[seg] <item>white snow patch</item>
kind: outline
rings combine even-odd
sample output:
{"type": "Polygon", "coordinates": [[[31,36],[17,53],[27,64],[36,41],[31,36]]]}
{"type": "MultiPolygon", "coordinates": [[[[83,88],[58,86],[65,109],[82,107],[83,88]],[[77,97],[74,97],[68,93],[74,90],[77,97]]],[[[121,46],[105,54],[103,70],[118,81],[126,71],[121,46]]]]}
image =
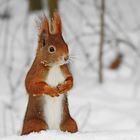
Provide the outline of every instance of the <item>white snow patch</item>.
{"type": "Polygon", "coordinates": [[[49,131],[45,132],[43,131],[39,133],[32,133],[26,136],[11,136],[3,138],[0,139],[3,140],[46,140],[44,139],[53,140],[139,140],[140,138],[140,132],[136,131],[132,132],[134,131],[126,131],[110,132],[95,132],[91,133],[87,132],[83,133],[78,132],[73,134],[69,133],[66,132],[66,133],[55,131],[49,131]]]}

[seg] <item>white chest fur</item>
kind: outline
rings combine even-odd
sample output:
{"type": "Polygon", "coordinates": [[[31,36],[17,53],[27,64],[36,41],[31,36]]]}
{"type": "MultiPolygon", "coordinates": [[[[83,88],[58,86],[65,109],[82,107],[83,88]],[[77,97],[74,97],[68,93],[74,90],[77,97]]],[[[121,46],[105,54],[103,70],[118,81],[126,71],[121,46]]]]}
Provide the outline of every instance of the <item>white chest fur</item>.
{"type": "MultiPolygon", "coordinates": [[[[64,95],[61,95],[57,97],[52,97],[45,95],[45,108],[44,106],[45,112],[45,116],[49,129],[54,129],[59,130],[60,128],[60,124],[62,119],[63,107],[63,103],[64,95]]],[[[63,82],[64,82],[65,79],[63,74],[59,66],[53,66],[49,71],[47,78],[46,76],[46,81],[50,86],[54,87],[63,82]]]]}

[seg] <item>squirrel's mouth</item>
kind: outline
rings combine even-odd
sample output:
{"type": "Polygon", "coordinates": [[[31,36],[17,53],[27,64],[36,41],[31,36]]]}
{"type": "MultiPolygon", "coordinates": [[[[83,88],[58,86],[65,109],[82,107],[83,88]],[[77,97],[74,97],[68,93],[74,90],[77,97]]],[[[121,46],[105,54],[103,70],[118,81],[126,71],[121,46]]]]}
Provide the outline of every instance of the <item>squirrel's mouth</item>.
{"type": "Polygon", "coordinates": [[[47,67],[48,66],[61,65],[63,65],[69,63],[69,59],[65,60],[64,59],[60,59],[57,61],[53,62],[49,62],[45,60],[41,60],[41,62],[40,62],[43,66],[47,67]]]}

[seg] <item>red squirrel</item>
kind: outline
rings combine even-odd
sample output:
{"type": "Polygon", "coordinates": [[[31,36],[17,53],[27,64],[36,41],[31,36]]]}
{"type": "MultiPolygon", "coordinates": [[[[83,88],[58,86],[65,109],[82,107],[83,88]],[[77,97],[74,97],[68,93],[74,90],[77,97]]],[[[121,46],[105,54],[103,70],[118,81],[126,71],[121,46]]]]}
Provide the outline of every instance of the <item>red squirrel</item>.
{"type": "Polygon", "coordinates": [[[69,53],[68,46],[65,42],[62,36],[62,29],[61,20],[59,14],[55,11],[53,22],[53,30],[54,31],[50,32],[49,27],[47,16],[43,16],[40,23],[38,42],[38,46],[36,56],[34,61],[26,77],[25,81],[25,85],[28,95],[29,93],[29,98],[26,112],[23,124],[22,135],[31,133],[32,132],[38,132],[42,130],[52,129],[55,130],[67,131],[73,133],[79,131],[75,120],[71,117],[68,106],[68,102],[67,93],[73,86],[73,78],[72,74],[69,69],[67,64],[69,57],[69,53]]]}

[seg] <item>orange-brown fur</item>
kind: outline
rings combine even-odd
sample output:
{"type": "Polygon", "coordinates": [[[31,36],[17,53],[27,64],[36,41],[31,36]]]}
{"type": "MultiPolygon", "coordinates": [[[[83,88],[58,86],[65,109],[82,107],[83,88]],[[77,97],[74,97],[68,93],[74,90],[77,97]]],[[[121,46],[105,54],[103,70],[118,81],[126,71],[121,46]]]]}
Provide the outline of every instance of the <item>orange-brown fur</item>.
{"type": "Polygon", "coordinates": [[[115,70],[119,68],[122,62],[123,56],[122,54],[118,54],[118,55],[112,63],[111,62],[110,69],[115,70]]]}
{"type": "Polygon", "coordinates": [[[44,94],[48,95],[52,97],[58,96],[61,94],[65,94],[63,104],[63,118],[61,122],[60,129],[63,131],[75,132],[78,130],[77,125],[73,118],[71,117],[69,112],[67,95],[66,93],[72,88],[73,84],[73,77],[66,63],[60,66],[61,70],[62,71],[65,78],[65,82],[60,84],[56,87],[52,87],[48,85],[45,81],[45,79],[48,74],[50,68],[51,68],[52,64],[57,63],[59,57],[64,56],[64,58],[68,58],[68,47],[66,43],[64,41],[62,36],[61,21],[59,16],[56,12],[54,15],[53,30],[52,34],[50,32],[47,18],[45,16],[41,21],[41,26],[40,24],[39,35],[38,46],[37,50],[36,57],[26,77],[25,82],[26,89],[29,95],[29,99],[27,109],[24,120],[22,132],[22,135],[27,134],[31,132],[39,132],[39,131],[48,129],[48,127],[47,123],[44,118],[44,94]],[[50,45],[54,45],[57,49],[57,50],[55,54],[49,54],[48,52],[48,48],[50,45]],[[45,47],[43,47],[43,42],[45,45],[45,47]]]}

